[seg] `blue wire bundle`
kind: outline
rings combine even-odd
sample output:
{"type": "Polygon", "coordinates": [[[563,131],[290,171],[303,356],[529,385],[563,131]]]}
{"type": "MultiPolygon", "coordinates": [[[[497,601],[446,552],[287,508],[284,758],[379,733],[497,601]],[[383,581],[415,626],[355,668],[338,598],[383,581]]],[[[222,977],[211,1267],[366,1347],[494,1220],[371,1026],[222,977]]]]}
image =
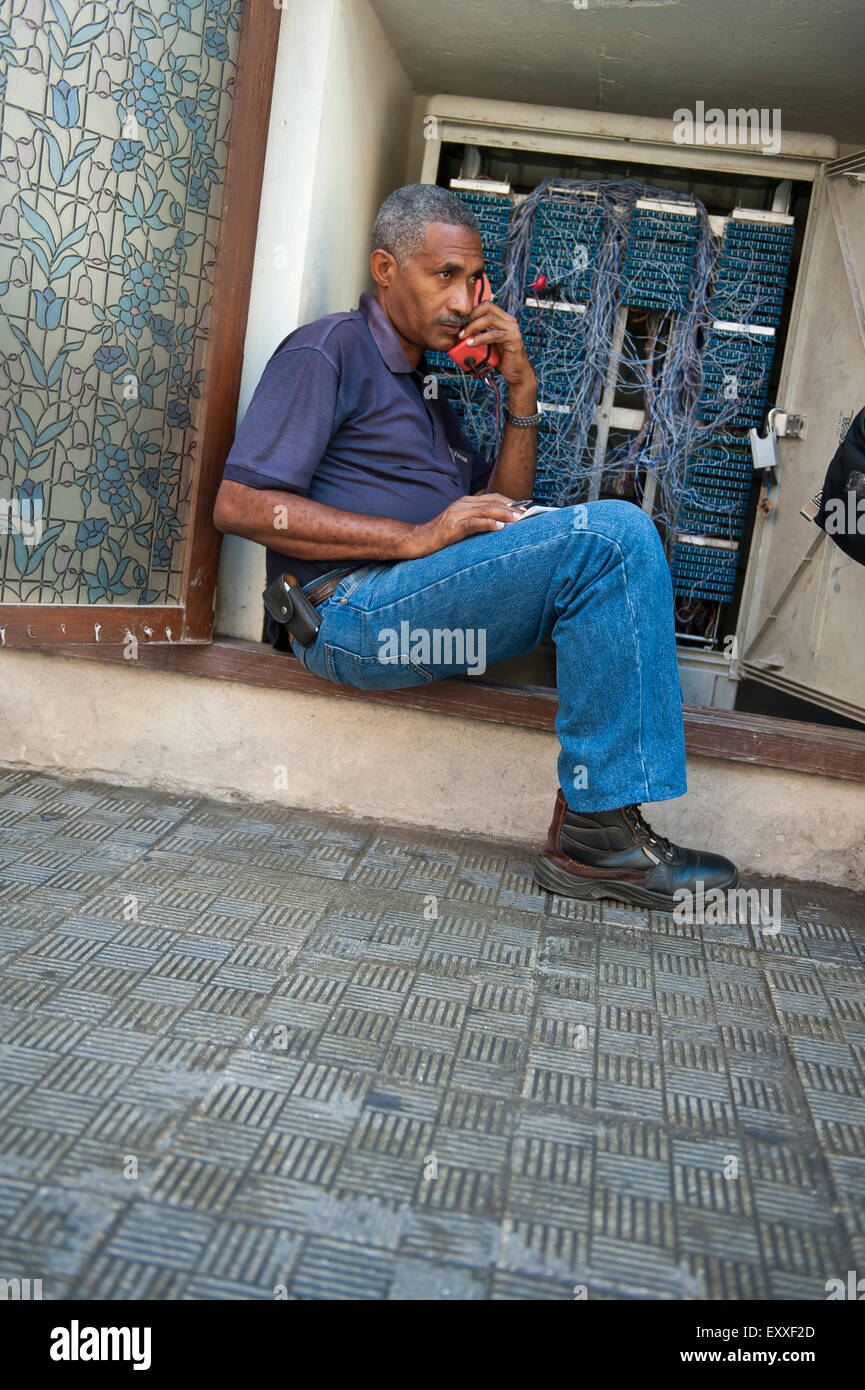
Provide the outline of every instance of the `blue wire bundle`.
{"type": "Polygon", "coordinates": [[[671,560],[671,571],[674,594],[693,600],[726,601],[733,597],[738,563],[738,551],[718,548],[707,545],[698,545],[682,540],[675,544],[671,560]]]}
{"type": "Polygon", "coordinates": [[[750,221],[743,218],[730,218],[726,224],[711,311],[716,318],[772,326],[780,323],[794,237],[793,223],[750,221]]]}
{"type": "Polygon", "coordinates": [[[631,306],[679,311],[686,307],[696,246],[698,220],[695,209],[679,213],[640,205],[646,200],[641,200],[634,209],[631,221],[627,257],[624,268],[622,303],[631,306]]]}
{"type": "Polygon", "coordinates": [[[464,202],[475,216],[479,224],[486,271],[494,294],[501,286],[504,274],[503,259],[511,211],[510,198],[505,194],[493,194],[454,188],[452,192],[464,202]]]}
{"type": "MultiPolygon", "coordinates": [[[[504,272],[496,300],[518,318],[538,380],[543,421],[539,430],[536,498],[558,504],[587,500],[605,490],[642,500],[647,480],[654,480],[653,512],[675,560],[677,592],[718,600],[731,596],[737,562],[735,550],[677,542],[677,531],[733,540],[743,535],[752,474],[746,434],[730,432],[762,421],[776,336],[755,327],[777,321],[780,276],[786,278],[792,227],[730,218],[720,253],[704,205],[688,194],[623,180],[548,179],[512,209],[504,249],[504,272]],[[612,432],[599,458],[597,411],[609,380],[643,409],[642,426],[621,438],[612,432]],[[682,213],[635,205],[646,199],[682,205],[682,213]],[[638,305],[645,311],[637,321],[626,320],[627,308],[638,305]],[[722,309],[732,322],[729,330],[713,324],[722,309]]],[[[460,399],[467,432],[488,453],[499,446],[493,393],[471,378],[456,374],[447,355],[426,353],[431,366],[446,373],[450,399],[460,399]]]]}
{"type": "Polygon", "coordinates": [[[722,328],[716,324],[711,330],[706,348],[702,387],[697,412],[700,420],[715,421],[723,411],[726,415],[726,424],[751,428],[760,425],[766,413],[769,377],[775,350],[775,333],[756,334],[746,324],[722,328]]]}

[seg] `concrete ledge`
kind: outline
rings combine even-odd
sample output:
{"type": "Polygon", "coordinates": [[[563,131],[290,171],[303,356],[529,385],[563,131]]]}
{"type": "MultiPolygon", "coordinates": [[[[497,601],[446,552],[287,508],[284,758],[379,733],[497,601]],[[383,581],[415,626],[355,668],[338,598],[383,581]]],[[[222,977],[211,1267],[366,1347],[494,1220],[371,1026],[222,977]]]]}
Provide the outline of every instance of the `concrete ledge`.
{"type": "MultiPolygon", "coordinates": [[[[138,647],[135,659],[139,669],[202,677],[294,693],[319,694],[343,700],[371,702],[391,708],[460,716],[475,720],[554,733],[557,705],[555,690],[483,680],[439,679],[424,685],[388,691],[359,689],[322,680],[308,671],[290,654],[275,652],[263,643],[222,637],[208,643],[147,643],[138,647]]],[[[865,732],[685,703],[683,711],[687,755],[721,758],[865,783],[865,732]]],[[[7,641],[4,646],[127,667],[130,653],[124,644],[83,642],[66,644],[7,641]]]]}
{"type": "MultiPolygon", "coordinates": [[[[270,802],[535,843],[545,836],[555,794],[557,742],[553,733],[344,699],[149,670],[140,665],[83,661],[69,657],[6,650],[0,661],[0,761],[7,764],[230,799],[270,802]]],[[[823,882],[859,891],[865,890],[865,798],[855,782],[699,757],[688,758],[689,792],[684,798],[652,805],[650,818],[660,831],[684,842],[712,848],[732,857],[745,872],[823,882]]]]}

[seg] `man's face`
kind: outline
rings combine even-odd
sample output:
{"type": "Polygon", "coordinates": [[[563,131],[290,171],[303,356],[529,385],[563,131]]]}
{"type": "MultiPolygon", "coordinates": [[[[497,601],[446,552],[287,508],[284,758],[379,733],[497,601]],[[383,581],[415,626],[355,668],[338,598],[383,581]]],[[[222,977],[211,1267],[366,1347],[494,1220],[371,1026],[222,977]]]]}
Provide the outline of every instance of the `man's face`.
{"type": "Polygon", "coordinates": [[[466,325],[473,306],[484,264],[479,234],[462,227],[440,223],[427,225],[424,246],[403,266],[394,265],[385,293],[386,311],[401,338],[416,347],[447,351],[456,345],[460,329],[466,325]]]}

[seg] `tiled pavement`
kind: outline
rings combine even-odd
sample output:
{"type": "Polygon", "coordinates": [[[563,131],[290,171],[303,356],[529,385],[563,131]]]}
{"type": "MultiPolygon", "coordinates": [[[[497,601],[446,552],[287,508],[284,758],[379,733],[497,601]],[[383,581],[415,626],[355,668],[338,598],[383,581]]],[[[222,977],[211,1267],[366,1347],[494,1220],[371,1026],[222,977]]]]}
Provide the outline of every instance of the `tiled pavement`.
{"type": "Polygon", "coordinates": [[[822,1299],[827,1278],[865,1267],[865,920],[859,898],[801,884],[784,888],[782,929],[677,925],[670,916],[549,898],[531,884],[531,850],[267,806],[254,807],[0,770],[0,1277],[39,1278],[51,1298],[294,1298],[571,1299],[578,1285],[591,1297],[822,1299]]]}

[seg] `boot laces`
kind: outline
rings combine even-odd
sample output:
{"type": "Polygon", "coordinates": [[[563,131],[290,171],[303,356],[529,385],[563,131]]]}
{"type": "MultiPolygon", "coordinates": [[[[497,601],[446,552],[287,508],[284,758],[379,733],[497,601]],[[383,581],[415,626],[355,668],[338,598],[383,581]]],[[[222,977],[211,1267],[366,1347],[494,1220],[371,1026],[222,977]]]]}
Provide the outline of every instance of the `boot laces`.
{"type": "Polygon", "coordinates": [[[633,829],[636,837],[642,843],[647,842],[658,849],[665,859],[670,860],[675,856],[675,847],[669,839],[655,832],[642,815],[639,804],[633,803],[623,808],[623,813],[626,819],[633,829]]]}

